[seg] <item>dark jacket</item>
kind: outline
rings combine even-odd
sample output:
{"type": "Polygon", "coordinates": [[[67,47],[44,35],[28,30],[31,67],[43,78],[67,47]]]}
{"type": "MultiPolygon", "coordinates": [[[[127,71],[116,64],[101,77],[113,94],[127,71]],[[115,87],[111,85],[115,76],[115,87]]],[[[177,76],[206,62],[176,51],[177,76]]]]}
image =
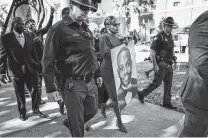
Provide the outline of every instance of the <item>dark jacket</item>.
{"type": "Polygon", "coordinates": [[[189,68],[187,73],[188,77],[186,81],[183,83],[181,91],[182,101],[183,104],[186,109],[198,115],[208,116],[208,24],[208,11],[206,11],[197,18],[193,23],[191,27],[190,32],[188,44],[189,48],[189,68]]]}
{"type": "Polygon", "coordinates": [[[7,64],[7,57],[8,59],[8,65],[12,72],[15,78],[16,77],[20,77],[24,75],[24,69],[28,68],[27,69],[31,74],[35,74],[38,69],[40,64],[39,64],[37,55],[36,50],[34,46],[33,39],[30,34],[26,33],[24,33],[25,40],[25,44],[24,47],[21,46],[15,36],[14,32],[11,32],[6,34],[1,37],[0,50],[0,75],[4,75],[6,74],[7,64]]]}
{"type": "Polygon", "coordinates": [[[95,51],[97,56],[98,61],[101,63],[102,61],[102,59],[99,46],[99,39],[98,38],[94,38],[95,51]]]}
{"type": "Polygon", "coordinates": [[[39,60],[41,61],[42,60],[43,52],[43,48],[44,46],[43,41],[43,37],[48,31],[52,25],[53,21],[53,17],[55,16],[51,15],[49,20],[47,24],[44,28],[38,30],[33,34],[32,34],[34,38],[34,41],[35,45],[39,60]]]}

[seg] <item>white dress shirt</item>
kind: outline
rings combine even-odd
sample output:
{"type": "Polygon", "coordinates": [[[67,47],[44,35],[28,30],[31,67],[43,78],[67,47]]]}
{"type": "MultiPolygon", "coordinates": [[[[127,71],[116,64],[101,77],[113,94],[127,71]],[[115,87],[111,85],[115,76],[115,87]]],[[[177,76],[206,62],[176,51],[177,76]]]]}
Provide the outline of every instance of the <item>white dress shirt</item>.
{"type": "MultiPolygon", "coordinates": [[[[132,97],[132,92],[130,92],[128,91],[125,97],[125,100],[127,104],[131,101],[132,97]]],[[[126,87],[122,85],[120,86],[125,90],[126,90],[130,88],[131,84],[131,83],[126,87]]]]}
{"type": "Polygon", "coordinates": [[[13,31],[14,33],[16,38],[22,47],[24,47],[25,41],[25,39],[23,34],[24,33],[20,34],[14,30],[13,31]]]}

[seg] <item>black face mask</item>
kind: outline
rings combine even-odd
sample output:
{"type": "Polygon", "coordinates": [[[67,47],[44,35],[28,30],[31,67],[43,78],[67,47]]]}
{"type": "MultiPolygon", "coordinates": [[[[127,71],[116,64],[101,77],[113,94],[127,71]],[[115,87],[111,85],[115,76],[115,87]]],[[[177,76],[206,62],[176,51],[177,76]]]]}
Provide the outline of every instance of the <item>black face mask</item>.
{"type": "Polygon", "coordinates": [[[24,27],[20,26],[16,26],[18,25],[14,26],[14,30],[20,34],[23,33],[24,29],[24,27]]]}

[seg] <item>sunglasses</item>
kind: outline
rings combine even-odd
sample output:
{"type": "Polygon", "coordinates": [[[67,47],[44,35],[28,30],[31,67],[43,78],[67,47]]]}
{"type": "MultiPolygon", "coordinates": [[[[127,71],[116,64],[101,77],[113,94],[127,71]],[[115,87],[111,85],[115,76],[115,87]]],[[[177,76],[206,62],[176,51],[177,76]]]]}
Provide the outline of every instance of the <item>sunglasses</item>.
{"type": "Polygon", "coordinates": [[[85,12],[87,12],[91,10],[91,8],[83,6],[78,4],[75,4],[73,5],[85,12]]]}
{"type": "Polygon", "coordinates": [[[119,27],[120,25],[120,23],[112,23],[111,25],[115,27],[119,27]]]}

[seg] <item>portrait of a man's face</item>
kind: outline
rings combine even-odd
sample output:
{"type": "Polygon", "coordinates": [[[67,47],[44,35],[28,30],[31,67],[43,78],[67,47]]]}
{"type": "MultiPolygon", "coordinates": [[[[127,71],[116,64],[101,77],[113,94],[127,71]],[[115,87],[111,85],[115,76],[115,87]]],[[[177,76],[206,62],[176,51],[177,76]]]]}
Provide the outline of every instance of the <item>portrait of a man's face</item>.
{"type": "Polygon", "coordinates": [[[131,43],[130,41],[126,47],[126,45],[122,45],[111,49],[111,55],[113,70],[114,77],[116,88],[117,97],[118,101],[118,105],[121,110],[130,102],[132,98],[133,98],[137,95],[138,91],[137,79],[136,62],[136,57],[134,49],[134,45],[133,40],[131,43]]]}
{"type": "Polygon", "coordinates": [[[124,47],[119,51],[119,52],[117,56],[117,60],[118,70],[117,68],[118,75],[120,79],[121,83],[121,85],[125,87],[129,87],[129,86],[131,83],[132,67],[132,63],[131,54],[128,48],[124,47]]]}

